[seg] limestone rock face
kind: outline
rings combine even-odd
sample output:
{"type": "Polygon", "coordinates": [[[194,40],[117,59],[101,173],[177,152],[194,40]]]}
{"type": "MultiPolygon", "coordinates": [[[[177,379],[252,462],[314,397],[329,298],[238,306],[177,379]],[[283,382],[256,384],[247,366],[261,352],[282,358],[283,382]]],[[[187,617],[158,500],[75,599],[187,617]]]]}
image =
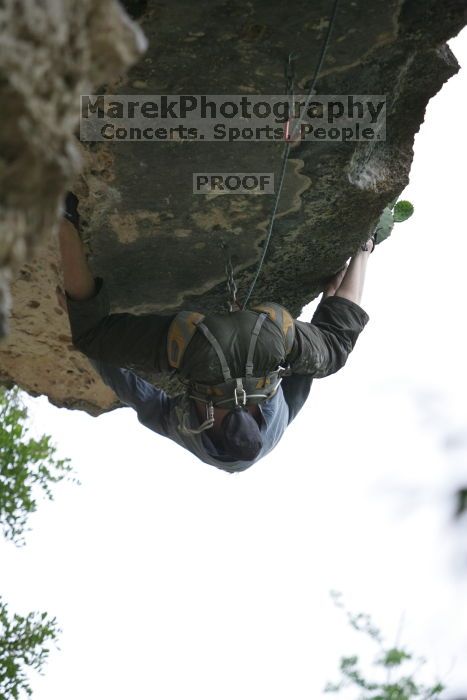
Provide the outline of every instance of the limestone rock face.
{"type": "Polygon", "coordinates": [[[115,0],[100,0],[97,4],[91,0],[30,0],[26,2],[2,0],[0,10],[0,266],[2,278],[2,290],[0,300],[2,315],[0,331],[4,334],[8,277],[33,251],[41,241],[51,236],[56,228],[64,191],[82,165],[75,133],[79,120],[79,95],[120,75],[145,49],[146,41],[141,31],[115,0]]]}
{"type": "MultiPolygon", "coordinates": [[[[101,383],[83,357],[71,347],[67,320],[55,301],[54,290],[60,278],[54,234],[61,194],[82,161],[82,169],[72,186],[79,197],[83,228],[95,272],[106,279],[115,310],[173,312],[183,306],[207,310],[220,307],[225,299],[224,258],[218,242],[226,241],[232,251],[240,298],[246,292],[260,254],[273,204],[273,197],[192,195],[193,172],[269,172],[280,173],[282,142],[235,143],[199,141],[80,143],[72,137],[79,116],[76,107],[78,94],[90,92],[90,84],[107,83],[106,92],[126,94],[285,94],[284,65],[289,52],[296,51],[296,92],[306,94],[321,48],[332,4],[298,0],[291,5],[278,0],[194,2],[177,0],[170,3],[136,0],[124,4],[149,41],[147,51],[126,76],[109,82],[134,59],[143,44],[142,35],[111,0],[26,3],[22,14],[12,12],[17,3],[5,1],[0,6],[0,28],[8,27],[8,39],[0,51],[2,121],[0,139],[1,262],[6,268],[29,253],[35,239],[45,240],[39,254],[15,274],[10,337],[0,347],[0,373],[5,381],[13,381],[29,391],[47,394],[54,403],[98,413],[115,405],[115,397],[101,383]]],[[[252,300],[269,299],[283,304],[296,313],[321,290],[324,279],[336,271],[368,236],[386,204],[407,186],[415,135],[422,123],[427,102],[460,67],[445,43],[467,23],[465,0],[342,0],[317,88],[319,95],[387,95],[386,140],[367,142],[303,142],[291,152],[272,242],[252,300]]]]}

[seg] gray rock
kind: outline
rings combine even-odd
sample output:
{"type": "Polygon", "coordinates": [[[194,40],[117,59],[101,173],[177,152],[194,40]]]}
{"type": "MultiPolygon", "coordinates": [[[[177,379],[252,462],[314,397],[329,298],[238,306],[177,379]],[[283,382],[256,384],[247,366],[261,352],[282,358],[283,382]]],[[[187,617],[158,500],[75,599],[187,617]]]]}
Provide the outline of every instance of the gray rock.
{"type": "MultiPolygon", "coordinates": [[[[183,306],[207,310],[222,307],[225,299],[224,261],[219,241],[230,243],[240,297],[246,292],[260,254],[272,207],[272,197],[192,195],[192,172],[279,172],[283,142],[236,143],[188,141],[74,144],[67,129],[57,130],[50,125],[59,105],[54,110],[37,114],[33,172],[29,177],[30,149],[18,167],[8,197],[28,219],[18,229],[43,230],[37,221],[44,206],[44,222],[53,229],[63,182],[74,170],[65,154],[80,151],[84,166],[73,187],[79,197],[84,236],[89,243],[94,271],[105,277],[116,310],[173,312],[183,306]],[[43,165],[52,142],[54,155],[50,167],[43,165]],[[41,151],[36,141],[48,144],[41,151]]],[[[367,239],[387,203],[399,195],[408,182],[414,138],[423,121],[427,102],[460,67],[445,42],[466,24],[466,0],[405,0],[342,0],[317,89],[319,94],[387,94],[387,139],[381,142],[303,142],[291,152],[274,235],[252,301],[270,299],[288,306],[295,314],[322,289],[324,281],[367,239]]],[[[106,87],[108,93],[135,94],[284,94],[284,63],[291,49],[297,52],[297,92],[306,93],[324,37],[331,3],[296,2],[292,5],[274,0],[205,3],[176,0],[169,5],[135,0],[123,4],[140,24],[150,44],[147,52],[125,77],[106,87]]],[[[14,310],[10,337],[0,352],[0,373],[30,391],[47,394],[54,403],[97,413],[114,405],[114,397],[104,390],[84,358],[70,348],[68,322],[54,302],[53,290],[59,278],[56,244],[52,239],[36,259],[29,262],[13,285],[14,310]],[[31,301],[37,301],[41,308],[31,308],[31,301]]],[[[66,81],[67,67],[57,53],[44,81],[66,81]]],[[[108,81],[103,65],[91,82],[108,81]]],[[[73,80],[73,99],[83,87],[83,80],[73,80]]],[[[11,121],[22,106],[11,102],[11,121]]],[[[75,24],[76,43],[84,27],[75,24]]],[[[73,113],[70,100],[66,107],[69,122],[73,113]]],[[[126,39],[116,42],[121,54],[126,39]]]]}

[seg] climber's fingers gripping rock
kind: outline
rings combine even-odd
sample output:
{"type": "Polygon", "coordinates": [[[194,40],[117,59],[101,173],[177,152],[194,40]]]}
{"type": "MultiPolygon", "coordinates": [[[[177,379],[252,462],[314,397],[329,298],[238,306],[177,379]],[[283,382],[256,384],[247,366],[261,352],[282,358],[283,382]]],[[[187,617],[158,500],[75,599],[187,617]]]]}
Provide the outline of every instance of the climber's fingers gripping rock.
{"type": "Polygon", "coordinates": [[[346,273],[348,267],[348,263],[332,277],[326,285],[323,291],[323,299],[329,296],[333,296],[339,287],[346,273]]]}

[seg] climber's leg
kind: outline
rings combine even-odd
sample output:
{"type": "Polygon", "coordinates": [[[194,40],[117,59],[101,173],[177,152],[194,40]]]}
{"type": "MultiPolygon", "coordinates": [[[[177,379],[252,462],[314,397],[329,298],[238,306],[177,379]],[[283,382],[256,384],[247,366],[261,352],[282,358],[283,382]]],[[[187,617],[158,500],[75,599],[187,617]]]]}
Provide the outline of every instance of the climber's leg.
{"type": "Polygon", "coordinates": [[[72,224],[65,220],[60,227],[59,238],[63,269],[66,308],[69,316],[73,345],[90,358],[101,360],[117,366],[152,372],[160,372],[169,371],[166,348],[168,328],[174,316],[162,316],[154,314],[135,315],[128,313],[110,314],[110,305],[102,279],[94,277],[88,265],[84,249],[78,232],[72,224]]]}

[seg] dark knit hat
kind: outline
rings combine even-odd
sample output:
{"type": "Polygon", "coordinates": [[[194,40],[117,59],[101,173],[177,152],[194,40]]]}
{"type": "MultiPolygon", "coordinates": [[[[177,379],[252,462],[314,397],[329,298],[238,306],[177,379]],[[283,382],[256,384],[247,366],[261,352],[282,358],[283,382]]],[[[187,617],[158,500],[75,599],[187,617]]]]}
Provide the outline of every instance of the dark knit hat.
{"type": "Polygon", "coordinates": [[[263,443],[260,429],[254,417],[246,410],[239,406],[237,406],[224,417],[221,426],[223,438],[223,446],[226,453],[232,458],[244,461],[249,461],[255,459],[261,450],[263,443]]]}

